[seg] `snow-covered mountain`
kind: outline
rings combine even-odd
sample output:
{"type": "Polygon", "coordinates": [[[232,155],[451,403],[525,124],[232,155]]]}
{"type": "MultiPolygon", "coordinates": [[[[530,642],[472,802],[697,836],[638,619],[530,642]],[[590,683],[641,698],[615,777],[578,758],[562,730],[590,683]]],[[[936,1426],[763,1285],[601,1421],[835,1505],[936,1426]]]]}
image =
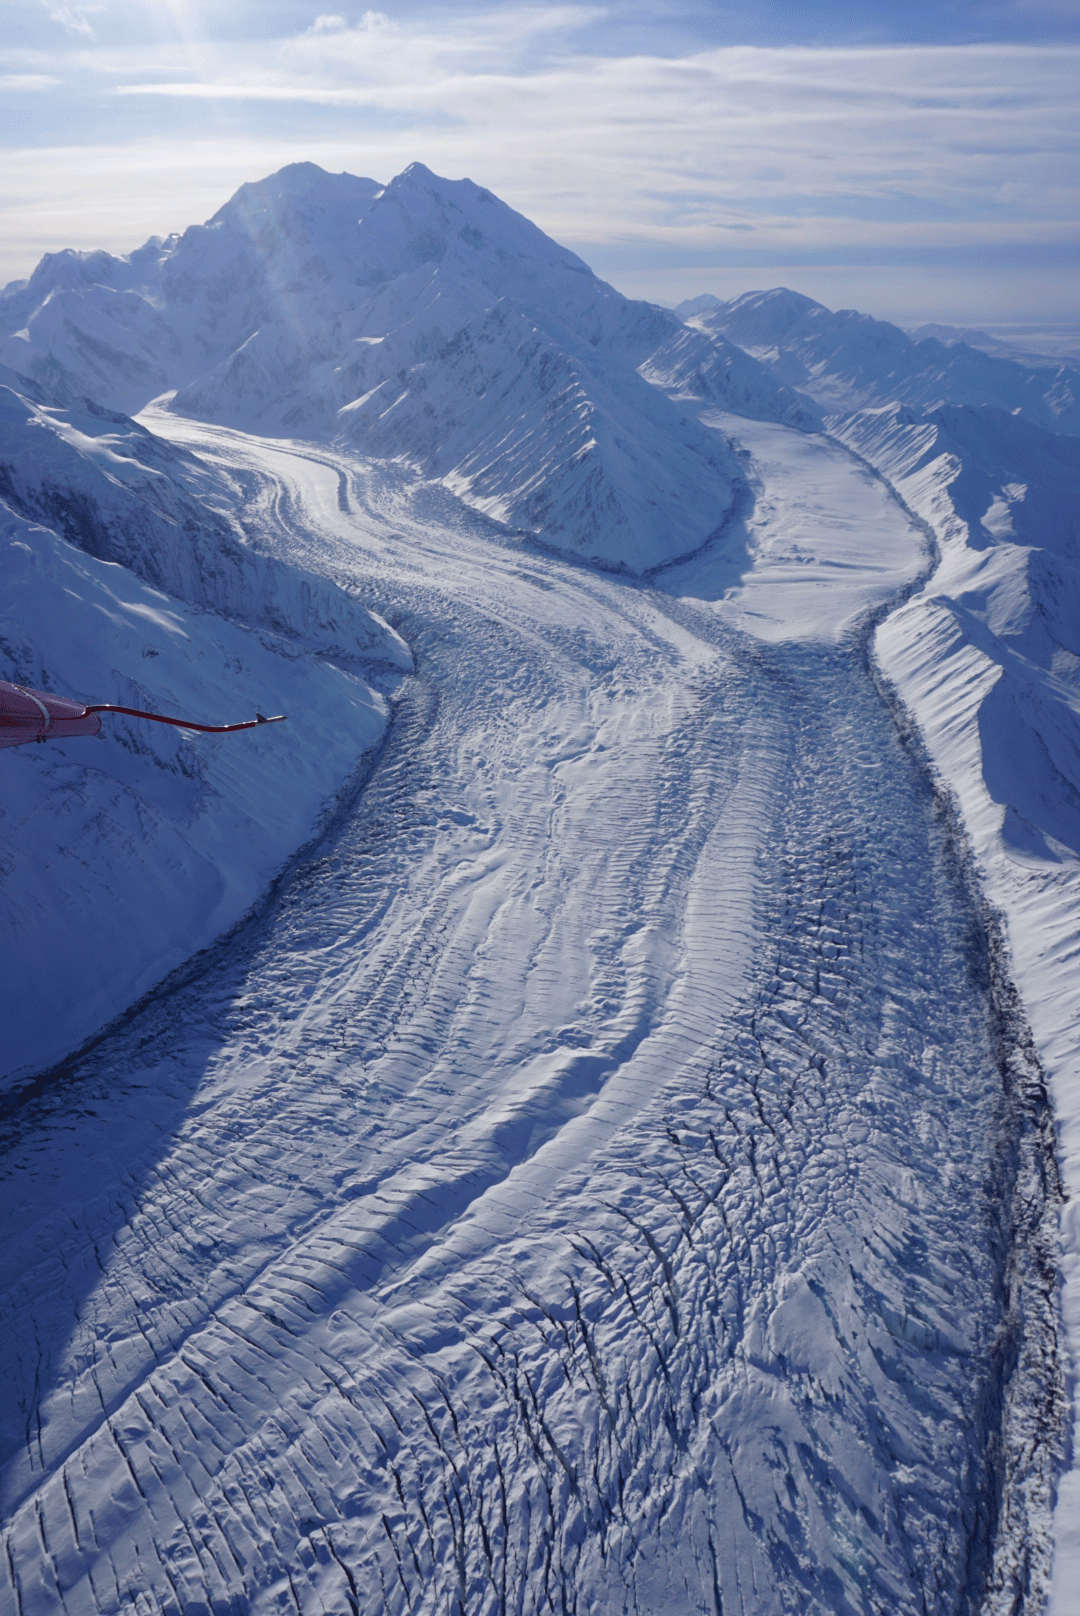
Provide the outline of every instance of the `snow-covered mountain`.
{"type": "Polygon", "coordinates": [[[382,735],[388,708],[369,681],[383,670],[404,672],[413,662],[403,641],[351,591],[250,548],[237,522],[238,495],[221,473],[123,416],[92,405],[61,406],[7,372],[0,388],[0,677],[86,701],[112,702],[216,723],[253,716],[257,708],[287,713],[291,723],[267,734],[204,738],[123,718],[107,718],[100,738],[51,743],[6,753],[0,800],[0,946],[10,984],[0,1054],[0,1083],[59,1058],[241,917],[289,855],[311,835],[328,802],[382,735]]]}
{"type": "Polygon", "coordinates": [[[906,328],[908,336],[917,343],[932,337],[948,348],[962,342],[989,355],[1037,367],[1054,367],[1063,363],[1075,366],[1078,356],[1075,333],[1068,329],[1046,332],[1019,327],[1012,335],[1003,336],[975,327],[957,327],[937,322],[928,322],[913,328],[906,328]]]}
{"type": "Polygon", "coordinates": [[[931,336],[917,342],[897,326],[850,309],[835,313],[810,298],[782,287],[768,291],[748,293],[727,302],[706,294],[680,304],[675,313],[706,333],[725,336],[768,367],[779,380],[815,399],[822,408],[833,411],[872,407],[898,401],[921,411],[945,404],[996,407],[1059,433],[1080,434],[1080,367],[1062,363],[1024,363],[984,352],[960,340],[947,345],[931,336]]]}
{"type": "Polygon", "coordinates": [[[448,182],[416,163],[386,186],[300,164],[242,189],[207,223],[118,259],[102,253],[49,255],[29,279],[0,293],[0,360],[70,401],[85,393],[101,405],[133,413],[157,395],[173,390],[173,410],[243,429],[347,443],[368,454],[403,458],[492,516],[588,558],[640,572],[695,549],[722,523],[740,483],[738,468],[719,439],[637,373],[747,415],[816,426],[817,410],[719,335],[689,332],[669,311],[622,297],[522,216],[470,181],[448,182]]]}
{"type": "MultiPolygon", "coordinates": [[[[981,783],[1004,844],[1019,860],[1036,859],[1050,866],[1080,859],[1080,457],[1072,440],[1051,434],[998,410],[943,408],[921,419],[897,405],[888,411],[857,414],[839,428],[844,441],[878,466],[938,534],[945,555],[931,585],[891,620],[884,634],[890,644],[902,633],[926,638],[930,618],[955,647],[935,657],[937,677],[962,644],[984,667],[970,716],[977,728],[981,783]]],[[[967,702],[956,698],[949,719],[955,734],[967,702]]]]}
{"type": "Polygon", "coordinates": [[[0,495],[22,518],[49,526],[91,556],[127,567],[147,584],[193,606],[210,608],[249,627],[267,629],[309,650],[348,662],[360,659],[405,664],[409,661],[396,637],[355,596],[321,578],[258,553],[246,543],[234,514],[235,490],[194,455],[168,443],[128,417],[102,409],[88,400],[68,407],[48,404],[41,390],[0,369],[0,495]]]}
{"type": "Polygon", "coordinates": [[[1057,1561],[1067,1604],[1080,1471],[1064,1475],[1068,1340],[1080,1349],[1080,1259],[1057,1288],[1054,1098],[1065,1187],[1080,1191],[1080,999],[1073,981],[1080,898],[1080,498],[1069,374],[1002,363],[778,292],[666,311],[624,299],[487,191],[413,167],[386,186],[299,165],[240,191],[209,223],[121,258],[59,253],[0,300],[0,678],[213,720],[283,709],[290,724],[219,740],[107,719],[103,736],[0,753],[0,942],[6,994],[1,1075],[66,1063],[0,1103],[7,1152],[0,1215],[1,1616],[212,1610],[554,1616],[569,1611],[1037,1615],[1057,1561]]]}

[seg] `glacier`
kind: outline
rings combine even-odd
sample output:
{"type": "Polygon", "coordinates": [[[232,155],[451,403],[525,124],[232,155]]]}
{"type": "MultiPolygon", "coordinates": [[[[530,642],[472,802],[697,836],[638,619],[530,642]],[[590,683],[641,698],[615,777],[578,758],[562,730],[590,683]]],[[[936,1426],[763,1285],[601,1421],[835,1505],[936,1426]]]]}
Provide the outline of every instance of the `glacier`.
{"type": "Polygon", "coordinates": [[[924,341],[781,290],[669,310],[627,300],[483,188],[414,166],[385,186],[301,164],[243,189],[208,223],[128,255],[58,253],[0,295],[0,678],[219,717],[271,701],[290,723],[230,744],[113,721],[106,736],[6,752],[0,937],[20,987],[4,1039],[0,1611],[272,1612],[1066,1612],[1077,1553],[1070,1368],[1078,1345],[1074,952],[1078,842],[1075,373],[924,341]]]}

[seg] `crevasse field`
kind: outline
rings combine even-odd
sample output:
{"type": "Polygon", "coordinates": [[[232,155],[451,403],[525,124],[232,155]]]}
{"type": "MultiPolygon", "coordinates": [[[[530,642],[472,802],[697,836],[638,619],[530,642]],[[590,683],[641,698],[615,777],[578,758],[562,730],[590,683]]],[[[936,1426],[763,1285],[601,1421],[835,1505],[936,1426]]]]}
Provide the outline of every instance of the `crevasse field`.
{"type": "Polygon", "coordinates": [[[284,710],[286,726],[220,739],[107,718],[104,736],[0,752],[0,948],[7,987],[1,1062],[0,1611],[16,1613],[711,1613],[1069,1613],[1080,1557],[1070,1375],[1080,1341],[1076,940],[1080,906],[1080,373],[925,340],[783,291],[665,309],[626,300],[487,191],[412,167],[386,187],[300,165],[243,190],[210,222],[121,258],[60,253],[0,295],[0,677],[69,695],[222,720],[284,710]]]}

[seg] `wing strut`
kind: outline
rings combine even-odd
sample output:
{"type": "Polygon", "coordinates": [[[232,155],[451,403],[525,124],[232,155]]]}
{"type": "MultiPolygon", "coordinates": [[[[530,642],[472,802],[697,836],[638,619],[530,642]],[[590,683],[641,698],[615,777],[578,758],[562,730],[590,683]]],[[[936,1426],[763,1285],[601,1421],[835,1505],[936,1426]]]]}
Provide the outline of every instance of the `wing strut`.
{"type": "Polygon", "coordinates": [[[255,727],[265,724],[285,721],[286,715],[265,716],[257,712],[255,719],[224,725],[205,725],[183,718],[178,718],[112,704],[95,704],[84,707],[85,714],[110,712],[131,716],[205,733],[227,733],[255,727]]]}
{"type": "Polygon", "coordinates": [[[0,748],[20,745],[30,742],[98,734],[102,728],[100,714],[113,713],[130,716],[202,733],[228,733],[285,721],[285,715],[266,716],[258,712],[254,719],[231,724],[213,725],[114,704],[84,704],[0,680],[0,748]]]}

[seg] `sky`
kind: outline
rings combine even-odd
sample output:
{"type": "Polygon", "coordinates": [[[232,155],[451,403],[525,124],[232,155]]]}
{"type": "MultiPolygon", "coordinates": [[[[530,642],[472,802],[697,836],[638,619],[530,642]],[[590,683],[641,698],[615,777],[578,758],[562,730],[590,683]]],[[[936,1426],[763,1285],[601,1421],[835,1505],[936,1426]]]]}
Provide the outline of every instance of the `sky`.
{"type": "Polygon", "coordinates": [[[629,0],[615,5],[398,2],[377,10],[271,0],[0,0],[0,283],[27,275],[44,252],[72,246],[121,252],[209,217],[239,185],[299,159],[385,181],[416,159],[451,179],[469,175],[577,252],[620,291],[670,304],[708,290],[720,296],[780,284],[910,325],[935,320],[958,324],[1080,327],[1080,0],[910,0],[905,4],[629,0]]]}

